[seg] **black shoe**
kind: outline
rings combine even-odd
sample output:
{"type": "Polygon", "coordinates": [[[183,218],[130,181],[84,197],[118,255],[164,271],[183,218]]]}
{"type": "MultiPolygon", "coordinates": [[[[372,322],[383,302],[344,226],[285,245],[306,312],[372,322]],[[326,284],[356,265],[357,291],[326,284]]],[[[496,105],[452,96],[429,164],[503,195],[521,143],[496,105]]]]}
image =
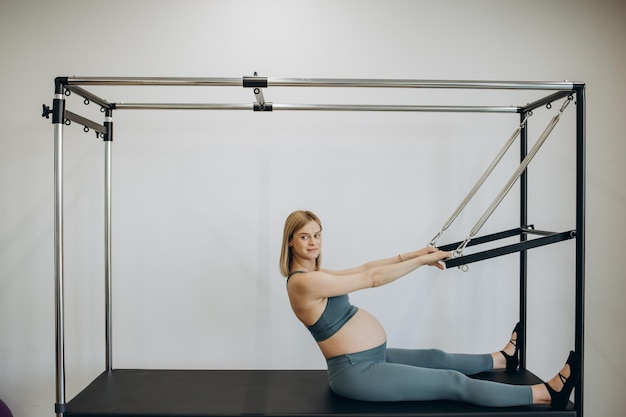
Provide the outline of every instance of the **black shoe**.
{"type": "Polygon", "coordinates": [[[503,351],[500,351],[506,360],[506,371],[513,371],[517,369],[519,365],[519,351],[521,344],[522,333],[521,335],[522,326],[520,322],[518,322],[515,327],[512,333],[516,333],[516,340],[510,340],[510,343],[515,346],[515,351],[513,355],[509,355],[503,351]]]}
{"type": "Polygon", "coordinates": [[[571,351],[567,360],[566,364],[569,365],[570,371],[570,376],[566,379],[560,372],[558,375],[563,384],[562,389],[558,392],[548,385],[548,383],[543,383],[547,388],[551,398],[551,406],[560,410],[564,410],[568,404],[570,395],[573,389],[580,379],[581,369],[580,358],[575,352],[571,351]]]}

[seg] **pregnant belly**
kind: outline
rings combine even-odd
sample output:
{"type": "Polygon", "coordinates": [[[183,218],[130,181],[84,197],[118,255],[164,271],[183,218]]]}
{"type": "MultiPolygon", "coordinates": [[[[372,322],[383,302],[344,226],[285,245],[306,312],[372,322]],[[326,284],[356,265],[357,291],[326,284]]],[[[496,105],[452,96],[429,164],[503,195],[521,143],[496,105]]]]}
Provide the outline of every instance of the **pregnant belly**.
{"type": "Polygon", "coordinates": [[[365,310],[360,308],[357,312],[338,332],[328,339],[318,343],[326,359],[344,354],[357,352],[373,348],[383,344],[386,340],[386,334],[383,327],[375,317],[365,310]]]}

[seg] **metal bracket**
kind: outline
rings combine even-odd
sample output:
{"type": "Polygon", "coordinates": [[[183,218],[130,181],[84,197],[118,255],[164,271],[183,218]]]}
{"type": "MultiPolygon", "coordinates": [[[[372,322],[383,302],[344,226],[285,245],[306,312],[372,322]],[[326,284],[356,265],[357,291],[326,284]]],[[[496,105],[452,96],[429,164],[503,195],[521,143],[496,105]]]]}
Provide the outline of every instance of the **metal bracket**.
{"type": "Polygon", "coordinates": [[[248,76],[243,78],[243,88],[252,88],[255,95],[256,102],[253,106],[253,111],[272,111],[273,109],[272,103],[267,103],[264,98],[262,88],[266,88],[268,86],[268,82],[266,77],[258,77],[256,71],[253,77],[248,76]]]}

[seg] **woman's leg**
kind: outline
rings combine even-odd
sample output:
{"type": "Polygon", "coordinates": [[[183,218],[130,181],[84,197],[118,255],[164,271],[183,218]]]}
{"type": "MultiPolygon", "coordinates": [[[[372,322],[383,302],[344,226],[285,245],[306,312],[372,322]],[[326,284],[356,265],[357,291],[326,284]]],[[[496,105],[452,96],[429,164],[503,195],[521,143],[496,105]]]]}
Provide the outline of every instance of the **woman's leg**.
{"type": "Polygon", "coordinates": [[[447,400],[461,401],[486,406],[512,406],[532,404],[532,392],[530,386],[518,386],[472,379],[457,371],[449,370],[424,368],[407,365],[383,362],[353,362],[351,366],[334,375],[329,381],[332,390],[339,395],[357,400],[374,401],[414,401],[447,400]]]}
{"type": "Polygon", "coordinates": [[[510,357],[516,354],[517,326],[503,350],[489,354],[450,354],[438,349],[406,350],[408,349],[387,349],[387,362],[405,364],[414,366],[438,369],[456,370],[466,375],[470,375],[494,369],[504,369],[507,365],[507,361],[502,352],[506,353],[510,357]]]}
{"type": "Polygon", "coordinates": [[[493,369],[494,365],[493,355],[489,354],[451,354],[438,349],[404,349],[388,348],[386,352],[386,359],[388,363],[403,364],[418,367],[447,370],[454,370],[462,373],[466,375],[471,375],[493,369]]]}

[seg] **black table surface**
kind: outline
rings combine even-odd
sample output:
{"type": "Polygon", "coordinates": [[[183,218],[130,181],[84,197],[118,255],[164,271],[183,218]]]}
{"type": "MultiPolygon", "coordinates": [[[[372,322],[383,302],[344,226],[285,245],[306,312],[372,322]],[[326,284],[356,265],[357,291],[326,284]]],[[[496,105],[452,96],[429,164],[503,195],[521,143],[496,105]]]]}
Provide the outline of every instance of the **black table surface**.
{"type": "MultiPolygon", "coordinates": [[[[65,405],[64,415],[69,417],[90,416],[173,416],[182,417],[215,416],[436,416],[529,416],[548,415],[552,417],[576,416],[572,403],[567,411],[559,411],[547,406],[531,406],[500,408],[481,407],[465,403],[449,401],[415,402],[392,402],[386,403],[349,400],[335,395],[328,387],[326,370],[167,370],[121,369],[104,372],[74,398],[65,405]]],[[[508,372],[496,371],[479,374],[472,377],[514,384],[533,384],[541,381],[529,371],[508,372]]]]}

